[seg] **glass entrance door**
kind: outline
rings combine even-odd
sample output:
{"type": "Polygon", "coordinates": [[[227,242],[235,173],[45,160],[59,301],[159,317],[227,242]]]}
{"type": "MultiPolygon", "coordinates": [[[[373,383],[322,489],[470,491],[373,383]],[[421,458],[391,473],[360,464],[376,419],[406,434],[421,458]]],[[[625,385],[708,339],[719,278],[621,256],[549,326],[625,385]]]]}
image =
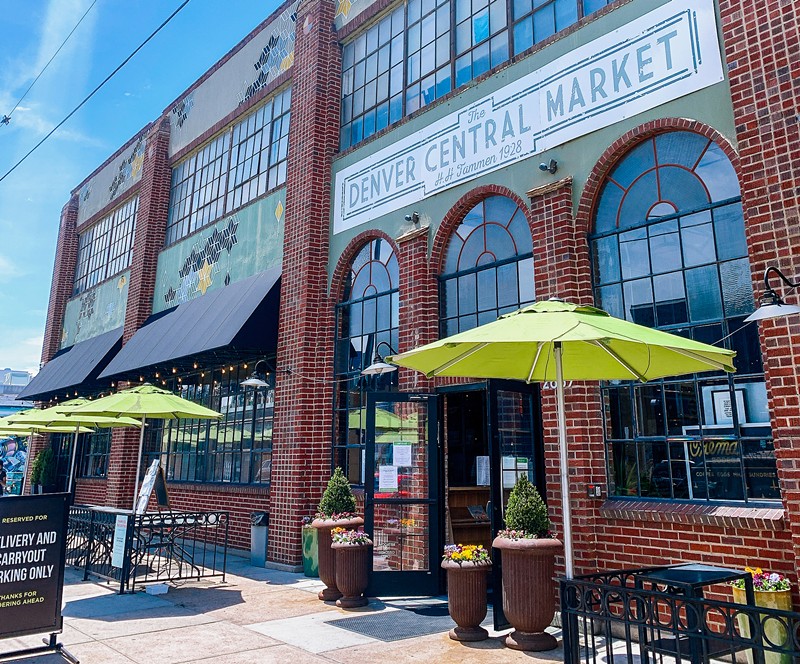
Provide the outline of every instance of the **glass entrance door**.
{"type": "Polygon", "coordinates": [[[440,552],[438,458],[435,395],[402,393],[370,393],[367,400],[365,502],[365,529],[374,539],[372,575],[368,592],[373,595],[430,595],[439,593],[440,552]]]}
{"type": "MultiPolygon", "coordinates": [[[[511,491],[519,475],[525,475],[539,490],[544,498],[543,447],[541,441],[541,430],[539,386],[526,384],[515,381],[498,381],[489,381],[489,424],[491,491],[490,519],[493,533],[505,527],[505,512],[511,491]]],[[[502,561],[499,549],[492,549],[493,563],[492,571],[493,607],[495,629],[503,629],[510,626],[502,610],[502,561]]]]}

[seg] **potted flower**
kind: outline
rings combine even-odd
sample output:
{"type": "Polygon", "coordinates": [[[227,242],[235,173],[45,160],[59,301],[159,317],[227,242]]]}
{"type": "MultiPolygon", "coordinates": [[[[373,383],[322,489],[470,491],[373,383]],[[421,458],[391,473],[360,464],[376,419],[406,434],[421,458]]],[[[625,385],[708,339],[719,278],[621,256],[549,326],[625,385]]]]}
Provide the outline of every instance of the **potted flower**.
{"type": "Polygon", "coordinates": [[[552,537],[546,506],[538,492],[526,476],[520,476],[511,492],[505,514],[506,529],[499,531],[493,542],[493,547],[501,551],[503,608],[506,617],[515,629],[504,639],[507,646],[515,650],[534,651],[550,650],[557,647],[557,639],[543,630],[552,623],[555,612],[555,602],[553,581],[555,556],[562,552],[562,543],[552,537]]]}
{"type": "Polygon", "coordinates": [[[356,506],[355,498],[349,483],[341,468],[337,467],[330,479],[320,502],[316,516],[311,525],[317,529],[318,567],[319,577],[327,586],[318,595],[319,599],[325,601],[337,601],[342,595],[337,586],[334,553],[331,547],[332,542],[331,531],[337,527],[349,529],[363,525],[363,520],[355,514],[356,506]]]}
{"type": "Polygon", "coordinates": [[[480,624],[487,615],[487,573],[491,568],[491,560],[488,550],[480,545],[467,545],[456,544],[445,546],[441,567],[447,571],[448,605],[450,615],[457,626],[448,632],[451,639],[459,641],[479,641],[488,638],[488,633],[480,624]]]}
{"type": "Polygon", "coordinates": [[[335,567],[336,585],[342,596],[337,600],[336,605],[342,608],[354,608],[367,605],[368,601],[364,594],[368,586],[372,555],[373,542],[363,530],[349,530],[338,526],[331,531],[332,542],[331,547],[334,553],[336,562],[335,567]]]}
{"type": "Polygon", "coordinates": [[[301,518],[302,530],[303,568],[305,577],[318,577],[318,547],[317,540],[318,530],[311,525],[313,518],[308,516],[301,518]]]}
{"type": "MultiPolygon", "coordinates": [[[[745,571],[752,575],[755,600],[755,605],[759,607],[792,611],[791,585],[787,578],[781,574],[764,572],[761,568],[754,568],[746,567],[745,571]]],[[[762,625],[766,644],[791,648],[791,636],[787,637],[786,625],[781,621],[773,619],[763,619],[762,625]]],[[[765,664],[792,664],[792,655],[787,653],[771,652],[765,649],[764,654],[765,664]]],[[[744,579],[737,579],[731,583],[733,591],[734,602],[738,604],[747,604],[744,579]]],[[[739,614],[737,618],[740,632],[746,638],[750,638],[750,621],[747,615],[739,614]]],[[[746,654],[748,663],[753,664],[753,650],[748,650],[746,654]]]]}

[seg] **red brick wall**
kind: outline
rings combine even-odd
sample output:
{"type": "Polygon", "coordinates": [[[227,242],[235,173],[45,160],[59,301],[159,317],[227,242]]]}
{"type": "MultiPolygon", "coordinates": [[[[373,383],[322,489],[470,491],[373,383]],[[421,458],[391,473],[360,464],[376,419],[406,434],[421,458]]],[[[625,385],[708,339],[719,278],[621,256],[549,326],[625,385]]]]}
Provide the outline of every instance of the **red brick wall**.
{"type": "MultiPolygon", "coordinates": [[[[721,0],[720,9],[738,142],[743,201],[754,288],[757,294],[763,291],[762,276],[767,266],[776,265],[794,281],[800,280],[800,132],[800,20],[795,7],[758,0],[721,0]]],[[[800,556],[800,316],[759,324],[780,484],[791,536],[795,577],[800,556]]],[[[792,304],[800,304],[800,292],[796,291],[785,299],[792,304]]],[[[787,294],[780,284],[776,291],[787,294]]]]}
{"type": "MultiPolygon", "coordinates": [[[[250,549],[250,513],[256,511],[266,511],[270,499],[267,488],[235,486],[214,484],[178,484],[168,483],[167,487],[171,509],[190,511],[227,511],[229,515],[229,547],[246,551],[250,549]]],[[[155,495],[151,495],[151,510],[155,508],[155,495]]]]}
{"type": "MultiPolygon", "coordinates": [[[[164,118],[153,126],[147,138],[137,216],[129,286],[123,334],[123,344],[127,342],[151,314],[156,275],[158,255],[163,246],[168,210],[171,175],[168,159],[168,150],[170,127],[168,118],[164,118]]],[[[139,443],[139,429],[113,429],[107,483],[107,504],[115,507],[130,508],[132,504],[139,443]]]]}
{"type": "Polygon", "coordinates": [[[105,505],[107,494],[107,481],[103,479],[86,478],[86,479],[77,478],[75,484],[75,503],[87,505],[105,505]]]}
{"type": "Polygon", "coordinates": [[[334,4],[325,0],[309,0],[298,7],[288,160],[281,302],[279,320],[275,422],[274,426],[269,560],[294,565],[301,561],[301,534],[299,517],[314,511],[330,473],[332,404],[333,306],[327,294],[327,267],[329,239],[331,163],[338,144],[341,79],[340,50],[333,31],[334,4]]]}

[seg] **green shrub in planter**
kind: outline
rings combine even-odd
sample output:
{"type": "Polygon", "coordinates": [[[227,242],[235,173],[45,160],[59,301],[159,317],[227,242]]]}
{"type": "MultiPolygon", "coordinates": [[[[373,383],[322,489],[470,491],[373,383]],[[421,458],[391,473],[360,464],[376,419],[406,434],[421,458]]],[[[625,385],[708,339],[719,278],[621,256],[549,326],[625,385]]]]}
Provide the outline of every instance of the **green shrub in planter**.
{"type": "Polygon", "coordinates": [[[550,536],[551,523],[548,516],[547,508],[541,496],[535,486],[528,480],[527,476],[522,475],[518,479],[510,495],[505,515],[506,529],[512,531],[523,531],[527,537],[541,538],[550,536]]]}
{"type": "Polygon", "coordinates": [[[38,452],[33,462],[30,477],[30,482],[34,485],[38,484],[50,491],[54,490],[57,480],[56,458],[51,448],[47,447],[38,452]]]}
{"type": "Polygon", "coordinates": [[[332,475],[324,492],[318,508],[317,518],[327,519],[348,518],[356,514],[356,501],[349,482],[341,468],[337,467],[332,475]]]}

